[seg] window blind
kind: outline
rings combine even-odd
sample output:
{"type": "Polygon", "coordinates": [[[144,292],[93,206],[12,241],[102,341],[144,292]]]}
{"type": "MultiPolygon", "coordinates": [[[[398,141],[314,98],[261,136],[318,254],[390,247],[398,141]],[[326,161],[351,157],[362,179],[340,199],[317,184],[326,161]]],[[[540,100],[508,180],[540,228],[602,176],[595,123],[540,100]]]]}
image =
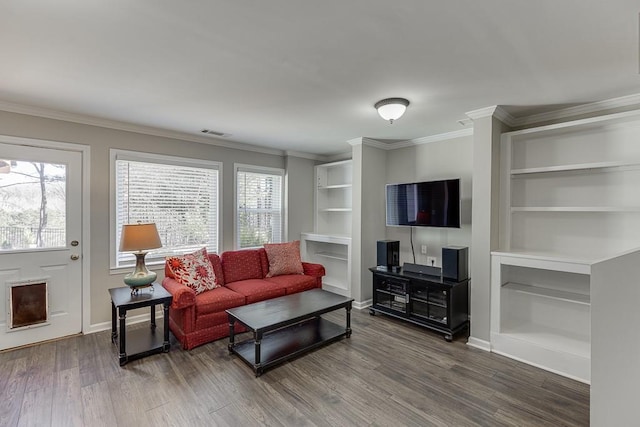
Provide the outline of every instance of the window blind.
{"type": "Polygon", "coordinates": [[[236,239],[238,248],[247,248],[260,246],[266,243],[282,243],[283,214],[283,170],[273,171],[262,171],[258,168],[250,168],[238,167],[236,177],[236,198],[237,202],[236,211],[236,239]]]}
{"type": "Polygon", "coordinates": [[[132,254],[118,252],[122,225],[139,222],[155,222],[163,247],[149,252],[146,259],[148,263],[163,261],[165,256],[188,253],[205,246],[208,252],[218,252],[218,192],[219,172],[217,168],[165,164],[154,162],[137,161],[116,159],[115,164],[116,198],[116,267],[135,265],[135,258],[132,254]]]}

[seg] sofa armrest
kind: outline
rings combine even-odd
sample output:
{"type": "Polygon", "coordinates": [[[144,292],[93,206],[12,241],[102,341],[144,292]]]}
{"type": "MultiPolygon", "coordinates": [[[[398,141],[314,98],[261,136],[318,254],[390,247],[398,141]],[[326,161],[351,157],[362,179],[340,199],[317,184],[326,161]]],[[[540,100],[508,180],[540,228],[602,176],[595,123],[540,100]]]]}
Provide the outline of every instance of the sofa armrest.
{"type": "Polygon", "coordinates": [[[195,291],[187,286],[181,284],[174,279],[169,277],[165,277],[162,283],[162,285],[173,297],[171,308],[176,309],[183,309],[194,305],[196,296],[195,291]]]}
{"type": "Polygon", "coordinates": [[[302,262],[304,274],[310,276],[317,277],[315,278],[320,278],[324,276],[326,274],[324,266],[320,264],[306,262],[302,262]]]}

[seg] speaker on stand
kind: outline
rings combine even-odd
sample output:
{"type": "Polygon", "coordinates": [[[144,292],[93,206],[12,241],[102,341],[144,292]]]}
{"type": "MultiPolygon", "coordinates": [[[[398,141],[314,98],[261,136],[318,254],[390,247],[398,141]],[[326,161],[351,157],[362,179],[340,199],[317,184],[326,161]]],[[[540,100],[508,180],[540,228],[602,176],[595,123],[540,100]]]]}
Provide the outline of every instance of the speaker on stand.
{"type": "Polygon", "coordinates": [[[381,267],[385,267],[391,270],[399,266],[399,248],[400,242],[392,240],[381,240],[377,242],[377,266],[381,267]]]}
{"type": "Polygon", "coordinates": [[[456,246],[442,247],[442,278],[452,280],[458,282],[468,279],[468,247],[456,246]]]}

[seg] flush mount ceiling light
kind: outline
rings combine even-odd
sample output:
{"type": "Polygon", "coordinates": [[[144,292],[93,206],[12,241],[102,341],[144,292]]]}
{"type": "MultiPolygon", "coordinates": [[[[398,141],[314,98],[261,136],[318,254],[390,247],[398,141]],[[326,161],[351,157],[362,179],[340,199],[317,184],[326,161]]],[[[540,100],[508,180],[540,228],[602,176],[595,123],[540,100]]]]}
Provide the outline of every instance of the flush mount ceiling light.
{"type": "Polygon", "coordinates": [[[402,98],[388,98],[377,102],[374,106],[377,110],[379,115],[384,119],[389,121],[391,124],[402,116],[406,110],[406,109],[409,104],[409,100],[402,98]]]}

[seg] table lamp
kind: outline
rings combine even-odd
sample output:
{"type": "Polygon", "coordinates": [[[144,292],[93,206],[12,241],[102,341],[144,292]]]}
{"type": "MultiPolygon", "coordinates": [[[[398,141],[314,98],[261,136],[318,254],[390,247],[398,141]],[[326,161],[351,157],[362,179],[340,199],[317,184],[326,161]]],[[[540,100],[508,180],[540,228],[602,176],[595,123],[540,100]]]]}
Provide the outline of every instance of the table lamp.
{"type": "Polygon", "coordinates": [[[128,274],[124,277],[124,282],[132,288],[132,293],[137,292],[138,289],[150,286],[155,281],[157,274],[147,269],[144,260],[148,250],[162,247],[162,245],[155,223],[139,223],[123,225],[121,236],[120,247],[120,252],[133,252],[136,257],[136,265],[134,271],[128,274]]]}

